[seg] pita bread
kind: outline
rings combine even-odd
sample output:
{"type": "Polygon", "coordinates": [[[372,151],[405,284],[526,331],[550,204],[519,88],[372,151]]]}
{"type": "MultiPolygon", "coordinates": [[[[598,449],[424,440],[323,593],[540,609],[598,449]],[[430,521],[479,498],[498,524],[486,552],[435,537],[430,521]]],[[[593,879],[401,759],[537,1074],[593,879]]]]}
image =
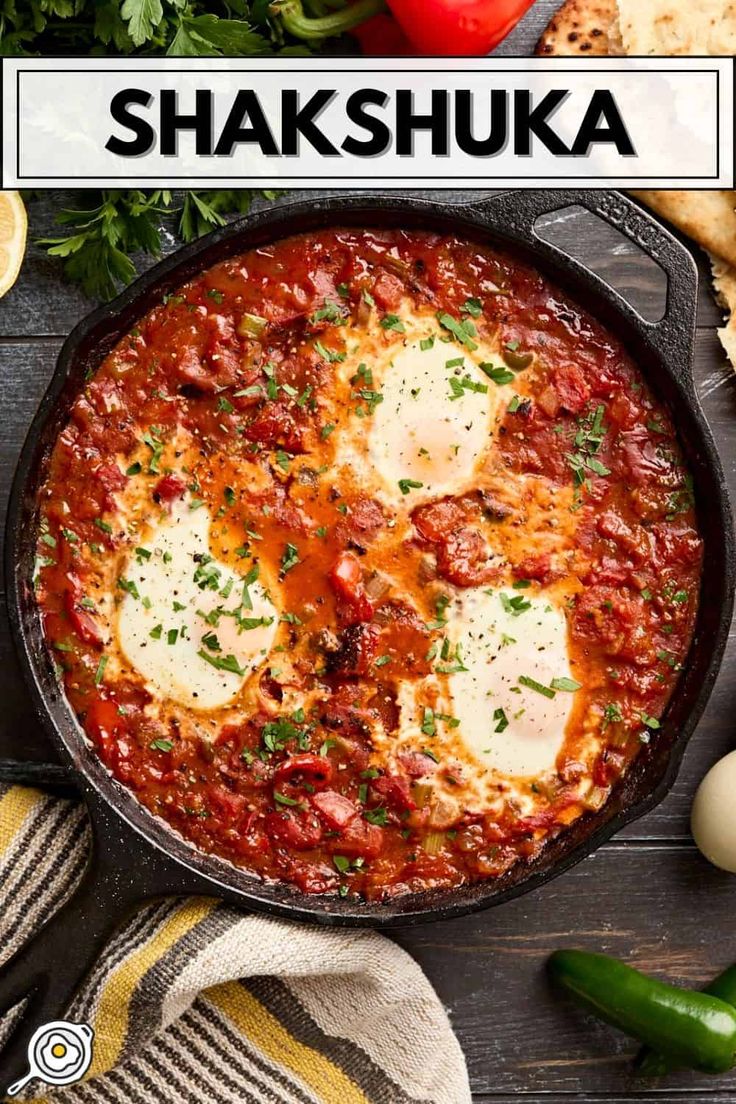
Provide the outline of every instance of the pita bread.
{"type": "Polygon", "coordinates": [[[617,23],[618,15],[616,0],[566,0],[547,26],[537,45],[535,53],[541,56],[610,56],[623,54],[617,23]]]}
{"type": "Polygon", "coordinates": [[[717,258],[712,258],[714,288],[719,302],[730,314],[726,326],[718,330],[719,337],[732,365],[736,365],[736,267],[730,267],[717,258]]]}
{"type": "Polygon", "coordinates": [[[624,53],[634,56],[673,56],[684,55],[699,56],[736,55],[736,0],[618,0],[620,29],[624,53]]]}
{"type": "Polygon", "coordinates": [[[633,191],[632,194],[710,252],[736,268],[736,191],[633,191]]]}

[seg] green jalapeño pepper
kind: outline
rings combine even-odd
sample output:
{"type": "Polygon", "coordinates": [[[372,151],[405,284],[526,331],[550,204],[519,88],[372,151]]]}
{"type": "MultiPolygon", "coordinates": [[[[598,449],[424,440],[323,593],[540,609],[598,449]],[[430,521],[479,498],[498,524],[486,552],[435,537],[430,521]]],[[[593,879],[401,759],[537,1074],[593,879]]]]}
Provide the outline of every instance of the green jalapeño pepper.
{"type": "Polygon", "coordinates": [[[679,988],[651,978],[611,957],[577,950],[562,950],[554,953],[549,960],[550,975],[582,1006],[600,1018],[642,1042],[674,1064],[708,1073],[721,1073],[731,1069],[736,1060],[736,1009],[717,997],[706,993],[679,988]]]}
{"type": "MultiPolygon", "coordinates": [[[[641,1076],[651,1078],[661,1077],[673,1071],[677,1068],[676,1064],[657,1052],[643,1046],[636,1059],[636,1069],[641,1076]]],[[[716,997],[728,1004],[736,1007],[736,964],[726,969],[714,979],[704,988],[703,992],[716,997]]]]}

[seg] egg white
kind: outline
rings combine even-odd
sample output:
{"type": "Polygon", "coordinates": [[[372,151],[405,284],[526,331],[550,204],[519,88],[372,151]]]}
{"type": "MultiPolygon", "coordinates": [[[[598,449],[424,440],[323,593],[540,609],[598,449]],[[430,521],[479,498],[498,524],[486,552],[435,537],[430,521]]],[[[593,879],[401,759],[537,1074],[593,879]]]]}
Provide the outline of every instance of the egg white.
{"type": "Polygon", "coordinates": [[[117,635],[122,654],[154,690],[179,703],[200,711],[213,710],[227,705],[237,695],[249,674],[265,661],[277,633],[278,611],[258,580],[245,587],[244,578],[211,556],[209,540],[210,514],[204,506],[194,510],[186,502],[155,528],[140,553],[131,553],[125,575],[127,589],[118,610],[117,635]],[[222,670],[215,665],[225,657],[234,657],[238,670],[222,670]],[[263,622],[255,627],[243,627],[243,619],[263,622]]]}
{"type": "Polygon", "coordinates": [[[474,589],[457,593],[448,608],[448,635],[460,644],[461,668],[449,675],[451,713],[459,721],[458,732],[470,757],[485,768],[513,777],[536,777],[554,770],[574,701],[574,693],[550,688],[553,680],[563,678],[572,679],[567,643],[568,631],[564,611],[545,598],[503,587],[494,590],[474,589]],[[549,696],[529,685],[528,679],[547,689],[549,696]],[[513,601],[520,598],[525,607],[514,613],[513,601]]]}
{"type": "Polygon", "coordinates": [[[348,394],[339,397],[329,417],[339,425],[340,447],[335,466],[348,477],[358,477],[363,488],[389,508],[404,513],[429,500],[471,489],[493,443],[495,431],[515,390],[510,384],[497,385],[479,365],[503,366],[496,345],[475,337],[472,351],[443,331],[433,314],[404,308],[399,312],[403,331],[385,331],[375,319],[361,330],[360,339],[341,366],[342,385],[348,394]],[[377,396],[372,411],[370,395],[377,396]]]}

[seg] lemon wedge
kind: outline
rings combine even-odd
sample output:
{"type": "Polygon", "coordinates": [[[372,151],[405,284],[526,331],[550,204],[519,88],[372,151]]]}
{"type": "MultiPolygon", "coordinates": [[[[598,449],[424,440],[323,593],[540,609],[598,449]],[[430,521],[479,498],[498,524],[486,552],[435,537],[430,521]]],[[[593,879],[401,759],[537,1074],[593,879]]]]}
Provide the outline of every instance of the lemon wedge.
{"type": "Polygon", "coordinates": [[[26,209],[18,191],[0,191],[0,297],[6,294],[16,281],[25,252],[27,225],[26,209]]]}

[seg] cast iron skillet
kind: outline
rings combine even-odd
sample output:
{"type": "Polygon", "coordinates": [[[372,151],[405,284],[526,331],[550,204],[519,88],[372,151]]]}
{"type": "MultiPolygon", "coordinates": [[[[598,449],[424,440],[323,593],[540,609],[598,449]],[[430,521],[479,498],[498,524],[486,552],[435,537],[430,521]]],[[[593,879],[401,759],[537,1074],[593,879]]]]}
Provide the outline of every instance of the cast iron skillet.
{"type": "Polygon", "coordinates": [[[94,848],[85,879],[74,897],[0,973],[0,1013],[30,991],[31,1001],[0,1066],[0,1085],[19,1073],[28,1039],[36,1025],[59,1017],[111,929],[137,901],[157,894],[204,894],[285,918],[333,925],[387,927],[436,920],[495,905],[533,889],[580,861],[626,824],[653,807],[671,788],[687,743],[713,686],[729,627],[734,590],[734,542],[726,487],[717,452],[696,396],[691,370],[698,276],[691,254],[669,233],[619,192],[517,191],[459,206],[403,197],[375,195],[316,199],[260,212],[215,233],[156,266],[111,304],[94,312],[74,330],[63,347],[54,377],[30,430],[18,466],[10,504],[6,546],[9,609],[20,658],[41,723],[75,772],[93,824],[94,848]],[[43,641],[32,592],[37,490],[44,473],[44,462],[84,377],[152,305],[189,278],[222,259],[297,232],[333,226],[432,228],[506,246],[559,283],[624,341],[659,396],[670,406],[696,487],[706,554],[699,614],[689,659],[660,731],[602,810],[581,819],[530,866],[519,865],[500,879],[457,889],[422,893],[375,905],[306,895],[284,884],[265,884],[217,858],[198,852],[138,804],[132,793],[113,781],[86,742],[57,684],[43,641]],[[667,311],[660,323],[646,322],[595,274],[537,236],[534,227],[540,215],[579,203],[628,235],[658,262],[668,277],[667,311]]]}

